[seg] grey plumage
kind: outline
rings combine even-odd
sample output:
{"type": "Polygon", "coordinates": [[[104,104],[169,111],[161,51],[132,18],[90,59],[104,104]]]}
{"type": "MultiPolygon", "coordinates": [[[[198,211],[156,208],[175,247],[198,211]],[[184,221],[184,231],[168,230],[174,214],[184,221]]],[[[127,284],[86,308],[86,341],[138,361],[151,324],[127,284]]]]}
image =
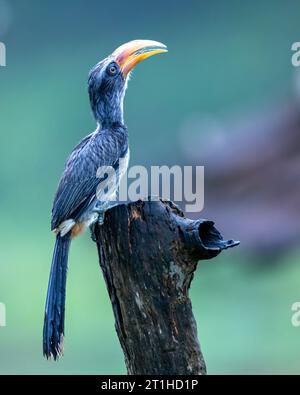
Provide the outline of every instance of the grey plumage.
{"type": "Polygon", "coordinates": [[[119,159],[124,157],[128,150],[128,134],[125,125],[112,125],[111,127],[104,130],[98,128],[95,132],[83,139],[73,151],[68,160],[59,184],[53,206],[51,226],[52,230],[56,229],[64,221],[71,218],[75,221],[83,221],[90,214],[85,211],[96,204],[96,190],[101,180],[97,177],[97,171],[100,166],[112,166],[117,170],[119,163],[119,159]]]}

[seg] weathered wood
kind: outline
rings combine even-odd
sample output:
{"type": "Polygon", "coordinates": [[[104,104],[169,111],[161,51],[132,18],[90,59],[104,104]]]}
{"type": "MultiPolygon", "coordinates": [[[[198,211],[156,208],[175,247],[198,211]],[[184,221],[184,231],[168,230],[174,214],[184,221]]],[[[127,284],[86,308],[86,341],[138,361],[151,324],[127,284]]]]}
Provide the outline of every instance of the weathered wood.
{"type": "Polygon", "coordinates": [[[213,258],[222,250],[239,244],[232,240],[224,241],[212,222],[203,220],[194,221],[187,219],[172,202],[159,200],[161,201],[141,201],[115,207],[106,213],[104,225],[96,225],[93,231],[93,236],[98,245],[99,258],[114,312],[116,329],[125,357],[128,374],[206,374],[206,368],[197,337],[196,325],[188,292],[198,260],[213,258]]]}

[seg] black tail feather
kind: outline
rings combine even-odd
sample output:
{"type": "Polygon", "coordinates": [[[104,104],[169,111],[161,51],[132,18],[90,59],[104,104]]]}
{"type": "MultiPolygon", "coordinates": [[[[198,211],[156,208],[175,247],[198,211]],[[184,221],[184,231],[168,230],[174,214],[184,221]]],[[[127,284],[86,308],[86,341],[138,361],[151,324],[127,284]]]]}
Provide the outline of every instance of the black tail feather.
{"type": "Polygon", "coordinates": [[[65,308],[66,284],[68,257],[68,253],[71,239],[69,234],[63,237],[57,236],[53,255],[46,302],[43,335],[43,353],[45,357],[57,359],[62,354],[63,350],[64,324],[65,308]]]}

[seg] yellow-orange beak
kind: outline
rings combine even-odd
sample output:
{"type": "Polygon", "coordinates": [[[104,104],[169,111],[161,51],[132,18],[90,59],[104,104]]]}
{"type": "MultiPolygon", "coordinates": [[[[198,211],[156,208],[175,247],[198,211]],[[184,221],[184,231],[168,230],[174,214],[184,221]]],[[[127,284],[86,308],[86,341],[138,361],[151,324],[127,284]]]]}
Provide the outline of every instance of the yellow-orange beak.
{"type": "Polygon", "coordinates": [[[168,51],[166,46],[160,42],[149,40],[134,40],[122,45],[114,51],[112,55],[120,67],[125,78],[131,70],[140,62],[145,59],[149,57],[159,53],[163,53],[168,51]]]}

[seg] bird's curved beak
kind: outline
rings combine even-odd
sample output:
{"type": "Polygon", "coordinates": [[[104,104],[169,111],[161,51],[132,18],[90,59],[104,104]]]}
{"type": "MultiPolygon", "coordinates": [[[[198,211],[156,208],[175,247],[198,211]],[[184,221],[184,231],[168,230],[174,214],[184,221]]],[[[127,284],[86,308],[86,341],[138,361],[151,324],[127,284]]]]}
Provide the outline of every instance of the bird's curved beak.
{"type": "Polygon", "coordinates": [[[145,59],[149,57],[159,53],[168,52],[167,47],[163,44],[159,42],[150,40],[134,40],[122,45],[114,51],[112,55],[120,67],[125,78],[131,70],[140,62],[145,59]]]}

